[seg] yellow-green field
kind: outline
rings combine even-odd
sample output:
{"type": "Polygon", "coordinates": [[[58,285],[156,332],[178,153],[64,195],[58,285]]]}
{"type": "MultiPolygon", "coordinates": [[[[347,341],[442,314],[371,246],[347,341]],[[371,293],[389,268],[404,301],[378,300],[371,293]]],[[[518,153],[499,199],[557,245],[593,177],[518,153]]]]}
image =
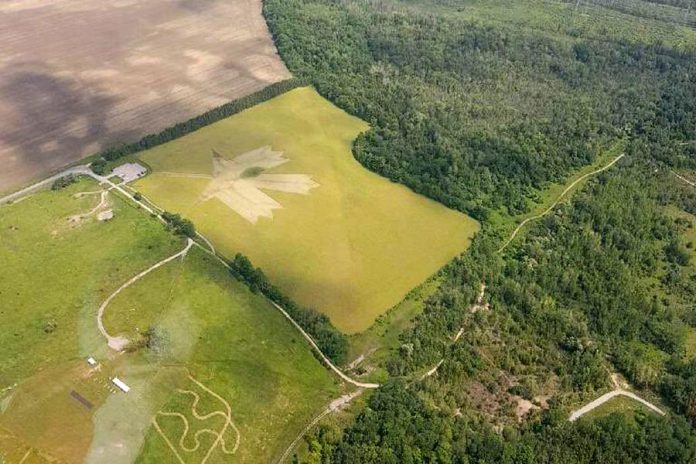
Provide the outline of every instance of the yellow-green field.
{"type": "Polygon", "coordinates": [[[241,251],[269,275],[272,281],[298,302],[326,313],[338,328],[350,334],[367,329],[378,316],[397,303],[412,289],[466,248],[479,226],[473,219],[414,193],[363,168],[352,156],[351,147],[356,136],[369,128],[364,122],[345,113],[320,96],[311,88],[297,89],[175,141],[142,153],[141,157],[155,172],[136,183],[135,187],[160,206],[190,218],[227,258],[241,251]],[[292,191],[276,191],[261,186],[261,203],[277,205],[259,210],[262,215],[257,219],[241,204],[236,211],[229,205],[234,201],[225,182],[239,156],[265,147],[268,154],[265,159],[281,156],[289,161],[264,171],[251,164],[239,167],[239,179],[270,179],[279,174],[291,174],[292,185],[279,188],[292,191]],[[220,155],[214,161],[213,149],[220,155]]]}

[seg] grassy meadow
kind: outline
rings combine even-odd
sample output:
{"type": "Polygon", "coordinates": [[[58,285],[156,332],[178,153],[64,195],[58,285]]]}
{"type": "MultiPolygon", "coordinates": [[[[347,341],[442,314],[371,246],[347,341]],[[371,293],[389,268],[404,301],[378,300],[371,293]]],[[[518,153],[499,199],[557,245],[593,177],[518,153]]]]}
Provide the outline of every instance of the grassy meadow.
{"type": "MultiPolygon", "coordinates": [[[[183,240],[170,234],[160,223],[112,193],[108,197],[115,219],[101,223],[92,216],[75,221],[75,215],[88,212],[99,202],[99,195],[74,196],[79,193],[99,190],[93,181],[82,180],[62,190],[40,192],[13,204],[0,207],[0,238],[5,245],[0,250],[0,314],[4,323],[0,336],[0,462],[46,463],[51,462],[103,462],[107,455],[110,463],[173,462],[177,459],[152,425],[157,412],[163,409],[187,414],[193,430],[218,429],[215,420],[198,424],[191,414],[192,399],[176,389],[196,390],[201,398],[197,411],[205,414],[220,408],[221,402],[192,382],[191,377],[216,393],[232,408],[231,418],[240,432],[239,447],[232,456],[211,454],[208,462],[265,462],[279,454],[306,422],[338,393],[332,377],[313,356],[305,341],[272,306],[230,277],[226,269],[196,248],[183,259],[168,263],[121,293],[107,309],[104,320],[109,331],[127,334],[132,341],[143,339],[142,331],[154,327],[158,342],[124,353],[111,352],[97,329],[96,312],[99,303],[129,278],[184,247],[183,240]],[[117,375],[132,388],[128,395],[117,390],[110,382],[117,375]],[[92,369],[84,359],[93,355],[100,364],[92,369]],[[74,398],[75,392],[92,404],[90,408],[74,398]]],[[[163,430],[177,440],[182,422],[170,417],[160,420],[163,430]]],[[[211,446],[210,433],[203,433],[199,452],[205,454],[211,446]]],[[[201,462],[202,454],[186,454],[187,462],[201,462]]]]}
{"type": "Polygon", "coordinates": [[[189,217],[225,256],[231,257],[238,252],[245,254],[268,274],[271,280],[299,303],[323,311],[341,331],[355,333],[367,329],[379,315],[402,300],[405,295],[459,253],[465,250],[479,226],[473,219],[414,193],[363,168],[352,156],[351,145],[356,136],[369,128],[364,122],[341,111],[310,88],[299,88],[177,140],[143,153],[140,158],[153,169],[153,174],[137,182],[135,187],[162,207],[189,217]],[[271,174],[306,174],[319,185],[307,194],[271,191],[263,191],[283,206],[274,210],[272,218],[260,218],[256,224],[249,222],[216,198],[203,201],[202,194],[209,183],[213,167],[212,149],[229,159],[267,145],[291,161],[270,170],[271,174]],[[183,172],[193,177],[180,177],[183,172]]]}
{"type": "MultiPolygon", "coordinates": [[[[110,306],[104,322],[109,332],[126,334],[129,339],[137,339],[138,335],[152,326],[162,341],[150,358],[168,370],[177,365],[181,370],[176,383],[183,389],[198,391],[186,378],[190,375],[224,398],[232,408],[232,419],[241,434],[239,448],[235,454],[226,457],[219,449],[212,454],[209,462],[271,462],[303,427],[310,418],[338,395],[331,376],[311,354],[304,339],[263,297],[253,294],[243,285],[233,280],[222,265],[198,249],[193,249],[184,260],[171,263],[144,278],[118,296],[110,306]]],[[[166,462],[175,457],[155,428],[149,427],[143,451],[137,462],[146,463],[166,462]]],[[[220,427],[220,424],[194,421],[190,414],[192,399],[172,391],[158,410],[185,413],[192,427],[220,427]]],[[[183,432],[181,420],[159,416],[158,422],[165,433],[176,442],[183,432]]],[[[196,409],[206,412],[220,409],[214,398],[200,391],[201,405],[196,409]]],[[[198,452],[181,454],[189,462],[200,462],[208,450],[201,436],[201,447],[198,452]]],[[[235,435],[228,433],[224,439],[231,450],[235,435]]]]}

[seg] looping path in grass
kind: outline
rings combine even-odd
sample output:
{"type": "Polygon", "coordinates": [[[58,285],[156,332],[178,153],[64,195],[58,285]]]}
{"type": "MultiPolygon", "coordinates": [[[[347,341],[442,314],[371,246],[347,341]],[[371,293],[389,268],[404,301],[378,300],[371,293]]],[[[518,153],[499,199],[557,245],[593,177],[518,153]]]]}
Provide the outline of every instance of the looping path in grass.
{"type": "Polygon", "coordinates": [[[232,410],[230,404],[222,397],[191,376],[189,374],[188,379],[204,391],[219,401],[225,410],[217,410],[205,415],[199,414],[197,408],[200,398],[196,392],[189,390],[177,389],[178,393],[192,396],[191,415],[198,421],[205,421],[213,417],[219,416],[223,417],[225,421],[221,430],[215,430],[207,428],[196,431],[193,437],[194,446],[186,446],[186,440],[189,435],[190,425],[186,416],[178,412],[166,411],[158,411],[152,421],[154,427],[164,440],[175,455],[181,464],[186,463],[179,452],[179,449],[186,453],[193,453],[199,450],[201,446],[199,436],[206,434],[213,435],[215,440],[200,463],[205,464],[217,447],[226,455],[232,455],[236,453],[241,441],[241,433],[232,420],[232,410]],[[184,429],[178,440],[178,448],[172,442],[162,429],[157,419],[158,416],[167,417],[176,417],[182,421],[184,429]],[[236,434],[234,446],[231,450],[227,448],[227,444],[224,439],[224,435],[230,427],[236,434]]]}
{"type": "Polygon", "coordinates": [[[97,313],[97,322],[100,333],[107,339],[109,347],[116,351],[122,351],[128,343],[128,339],[122,336],[115,337],[109,334],[106,330],[103,323],[103,315],[110,302],[119,294],[124,290],[151,272],[168,263],[180,257],[184,257],[188,252],[194,243],[189,237],[184,249],[169,257],[164,259],[133,277],[125,283],[109,296],[100,306],[97,313]]]}

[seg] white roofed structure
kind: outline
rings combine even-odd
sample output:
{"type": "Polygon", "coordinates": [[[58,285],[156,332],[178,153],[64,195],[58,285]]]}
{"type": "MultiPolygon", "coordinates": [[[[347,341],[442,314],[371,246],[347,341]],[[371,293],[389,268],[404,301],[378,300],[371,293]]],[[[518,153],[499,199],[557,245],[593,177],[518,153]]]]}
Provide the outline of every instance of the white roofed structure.
{"type": "Polygon", "coordinates": [[[130,391],[130,387],[117,377],[114,377],[112,380],[113,384],[115,385],[121,390],[125,393],[127,393],[130,391]]]}

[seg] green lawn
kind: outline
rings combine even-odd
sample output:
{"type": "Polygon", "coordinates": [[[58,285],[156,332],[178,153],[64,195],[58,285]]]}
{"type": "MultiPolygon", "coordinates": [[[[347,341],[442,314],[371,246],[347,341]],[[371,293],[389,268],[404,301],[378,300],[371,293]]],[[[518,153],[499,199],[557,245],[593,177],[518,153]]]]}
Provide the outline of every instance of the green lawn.
{"type": "MultiPolygon", "coordinates": [[[[192,398],[177,392],[178,388],[198,391],[202,399],[196,411],[206,414],[222,404],[191,381],[190,376],[221,396],[232,408],[231,418],[241,433],[240,445],[233,456],[221,456],[216,449],[207,462],[266,462],[281,452],[304,425],[338,393],[332,376],[314,357],[304,339],[271,305],[231,278],[224,267],[196,248],[182,261],[174,261],[153,272],[123,292],[108,306],[105,320],[109,331],[124,333],[138,341],[137,328],[157,327],[161,343],[126,353],[111,352],[96,327],[96,309],[107,296],[135,274],[183,248],[184,241],[168,232],[162,224],[112,193],[108,197],[116,216],[109,222],[99,222],[92,216],[73,223],[68,218],[90,211],[98,202],[98,194],[76,198],[75,193],[99,189],[93,181],[82,180],[63,190],[41,192],[14,204],[0,207],[0,261],[0,316],[3,322],[0,334],[0,460],[19,461],[29,452],[26,462],[102,462],[105,454],[113,464],[135,462],[176,462],[176,457],[152,426],[156,411],[181,409],[195,426],[191,412],[192,398]],[[110,381],[116,375],[132,387],[128,394],[117,391],[110,381]],[[74,391],[94,405],[89,410],[71,396],[74,391]],[[85,363],[86,356],[95,356],[100,364],[95,370],[85,363]]],[[[181,423],[162,421],[165,432],[175,436],[181,423]]],[[[192,430],[218,427],[214,419],[192,430]]],[[[191,453],[186,462],[201,462],[202,455],[191,453]]],[[[201,437],[201,447],[213,435],[204,433],[201,437]]]]}
{"type": "Polygon", "coordinates": [[[48,366],[96,353],[102,344],[96,333],[95,311],[101,301],[131,276],[155,262],[183,247],[183,241],[167,232],[163,226],[113,194],[108,195],[115,214],[115,220],[103,223],[92,217],[77,223],[71,223],[68,218],[76,214],[88,212],[99,202],[98,194],[75,199],[74,194],[81,191],[95,191],[99,187],[92,181],[82,180],[61,191],[44,191],[14,204],[0,207],[0,263],[0,317],[4,323],[0,335],[0,390],[48,366]]]}
{"type": "Polygon", "coordinates": [[[476,221],[364,169],[352,156],[351,145],[357,135],[369,128],[364,122],[341,111],[310,88],[299,88],[172,142],[143,153],[141,157],[155,172],[136,183],[135,187],[165,209],[176,211],[191,219],[226,257],[241,251],[269,275],[271,280],[298,302],[326,313],[337,327],[347,333],[356,333],[369,327],[378,316],[401,301],[407,293],[468,247],[472,236],[480,228],[476,221]],[[283,207],[274,210],[272,218],[261,217],[256,224],[249,222],[217,198],[206,199],[203,193],[211,184],[210,176],[213,170],[213,148],[227,160],[264,146],[269,146],[291,161],[270,170],[269,174],[306,174],[319,185],[305,194],[263,190],[283,207]],[[181,177],[181,173],[193,174],[193,177],[181,177]]]}
{"type": "MultiPolygon", "coordinates": [[[[131,340],[138,339],[138,333],[154,327],[163,340],[160,355],[151,355],[150,360],[167,369],[182,367],[177,384],[180,388],[201,390],[185,378],[190,375],[224,398],[232,407],[232,418],[241,435],[238,452],[226,458],[219,450],[213,453],[210,462],[270,462],[304,426],[311,416],[323,409],[337,392],[330,375],[310,353],[305,340],[263,297],[251,294],[246,287],[230,278],[226,269],[202,251],[194,248],[184,260],[170,263],[144,278],[118,296],[109,308],[104,322],[109,332],[126,334],[131,340]]],[[[155,428],[150,428],[139,462],[155,463],[164,462],[175,457],[155,428]]],[[[161,407],[163,411],[189,412],[192,399],[171,390],[161,407]]],[[[165,434],[177,438],[183,433],[181,420],[166,418],[158,419],[165,434]]],[[[201,392],[200,411],[212,411],[217,408],[214,398],[201,392]]],[[[192,427],[220,426],[219,421],[198,422],[189,417],[192,427]]],[[[191,459],[200,461],[205,454],[202,443],[199,453],[183,453],[191,459]]],[[[228,432],[226,442],[232,441],[228,432]]]]}

